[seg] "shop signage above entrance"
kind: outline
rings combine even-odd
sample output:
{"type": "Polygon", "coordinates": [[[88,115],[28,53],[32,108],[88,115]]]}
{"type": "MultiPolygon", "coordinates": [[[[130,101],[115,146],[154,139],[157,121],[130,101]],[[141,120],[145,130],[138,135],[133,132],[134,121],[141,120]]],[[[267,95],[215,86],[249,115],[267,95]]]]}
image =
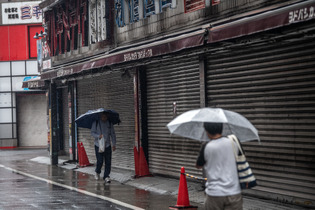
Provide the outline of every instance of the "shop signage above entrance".
{"type": "Polygon", "coordinates": [[[42,72],[41,77],[43,80],[56,78],[66,76],[95,68],[100,68],[105,66],[109,66],[114,64],[126,62],[135,61],[152,57],[180,51],[181,50],[190,48],[200,46],[204,44],[204,38],[205,30],[204,29],[188,34],[182,35],[177,37],[155,42],[137,47],[119,51],[115,53],[110,54],[101,56],[92,60],[73,65],[65,66],[59,69],[42,72]]]}
{"type": "Polygon", "coordinates": [[[136,52],[128,53],[124,54],[124,61],[129,61],[141,59],[146,58],[153,56],[153,54],[152,49],[143,49],[145,50],[141,50],[136,52]]]}
{"type": "Polygon", "coordinates": [[[208,43],[211,43],[239,37],[256,33],[292,24],[304,21],[307,21],[315,18],[314,9],[315,9],[315,5],[314,1],[303,1],[305,2],[295,4],[288,6],[280,8],[272,8],[272,11],[268,10],[264,11],[258,11],[261,13],[256,15],[250,14],[251,16],[248,15],[241,19],[233,22],[221,25],[215,26],[209,29],[208,43]]]}
{"type": "Polygon", "coordinates": [[[293,23],[303,21],[310,19],[313,19],[315,15],[314,13],[315,3],[314,5],[310,5],[310,6],[299,9],[293,10],[295,11],[290,11],[289,14],[288,21],[289,23],[293,23]]]}

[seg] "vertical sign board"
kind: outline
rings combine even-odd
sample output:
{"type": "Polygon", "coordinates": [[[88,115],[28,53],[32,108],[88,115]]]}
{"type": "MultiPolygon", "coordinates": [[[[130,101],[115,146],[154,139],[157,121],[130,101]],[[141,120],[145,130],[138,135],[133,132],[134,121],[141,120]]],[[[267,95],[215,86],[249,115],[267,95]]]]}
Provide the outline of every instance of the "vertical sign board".
{"type": "Polygon", "coordinates": [[[41,72],[47,70],[51,68],[51,63],[50,50],[49,46],[45,37],[41,39],[41,45],[40,43],[41,51],[41,68],[39,68],[40,73],[41,72]]]}
{"type": "Polygon", "coordinates": [[[90,43],[92,43],[104,41],[108,39],[109,37],[109,24],[108,19],[109,15],[108,13],[110,12],[108,2],[107,4],[105,0],[96,0],[94,3],[92,2],[89,3],[89,16],[90,36],[90,43]]]}
{"type": "Polygon", "coordinates": [[[139,0],[132,0],[130,1],[129,1],[130,17],[130,22],[135,22],[139,21],[139,0]]]}
{"type": "Polygon", "coordinates": [[[119,27],[123,27],[125,26],[124,13],[124,4],[123,0],[115,0],[115,17],[116,23],[118,26],[119,27]]]}
{"type": "Polygon", "coordinates": [[[2,25],[19,24],[41,23],[42,23],[42,11],[43,10],[39,9],[39,3],[42,1],[34,1],[30,2],[26,2],[6,3],[2,3],[2,25]]]}
{"type": "Polygon", "coordinates": [[[42,57],[43,59],[42,54],[43,56],[42,47],[42,42],[41,40],[37,40],[36,42],[37,46],[37,61],[38,71],[42,72],[41,71],[42,67],[42,62],[43,61],[42,57]]]}

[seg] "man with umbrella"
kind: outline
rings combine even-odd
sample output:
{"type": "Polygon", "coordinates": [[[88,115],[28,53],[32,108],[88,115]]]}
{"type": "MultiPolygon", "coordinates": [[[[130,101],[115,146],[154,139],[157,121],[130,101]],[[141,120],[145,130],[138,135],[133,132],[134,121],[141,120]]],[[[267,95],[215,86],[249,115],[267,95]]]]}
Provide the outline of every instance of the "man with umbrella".
{"type": "Polygon", "coordinates": [[[236,136],[240,142],[244,142],[254,140],[260,140],[257,129],[243,116],[235,112],[218,108],[202,108],[198,109],[192,110],[183,113],[167,124],[169,131],[174,134],[184,137],[206,142],[201,149],[196,165],[197,168],[204,168],[207,178],[206,189],[207,199],[206,197],[205,208],[207,210],[242,210],[242,199],[240,183],[237,170],[235,154],[238,154],[238,146],[231,141],[227,136],[232,134],[236,136]]]}
{"type": "Polygon", "coordinates": [[[100,120],[95,120],[92,124],[91,131],[91,135],[95,138],[94,143],[95,147],[95,151],[97,162],[95,171],[95,175],[96,181],[100,179],[101,168],[105,159],[105,170],[103,178],[105,181],[105,183],[110,183],[110,176],[111,167],[112,151],[116,151],[116,137],[114,128],[113,124],[109,119],[109,113],[105,112],[101,112],[103,113],[100,113],[100,120]],[[99,151],[99,144],[98,140],[104,137],[105,143],[105,151],[101,153],[99,151]]]}
{"type": "MultiPolygon", "coordinates": [[[[196,168],[204,168],[207,177],[206,190],[207,197],[205,203],[205,210],[243,210],[243,204],[237,169],[235,162],[233,143],[230,139],[222,135],[223,123],[209,123],[205,122],[204,126],[210,141],[202,146],[201,150],[196,163],[196,168]]],[[[234,148],[237,148],[236,144],[234,148]]]]}

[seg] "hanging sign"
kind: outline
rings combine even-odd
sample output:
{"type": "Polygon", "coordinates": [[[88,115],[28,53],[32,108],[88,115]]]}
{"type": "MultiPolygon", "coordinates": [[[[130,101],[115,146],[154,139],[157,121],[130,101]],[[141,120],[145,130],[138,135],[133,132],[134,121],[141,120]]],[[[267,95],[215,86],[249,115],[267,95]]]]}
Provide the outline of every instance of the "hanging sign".
{"type": "Polygon", "coordinates": [[[41,41],[41,43],[39,47],[41,48],[41,60],[42,64],[41,66],[41,70],[46,70],[51,68],[51,64],[50,49],[48,44],[46,38],[42,38],[41,41]]]}
{"type": "Polygon", "coordinates": [[[2,3],[2,24],[18,24],[37,23],[42,23],[42,11],[39,7],[39,3],[42,1],[34,1],[30,2],[26,2],[8,3],[2,3]]]}

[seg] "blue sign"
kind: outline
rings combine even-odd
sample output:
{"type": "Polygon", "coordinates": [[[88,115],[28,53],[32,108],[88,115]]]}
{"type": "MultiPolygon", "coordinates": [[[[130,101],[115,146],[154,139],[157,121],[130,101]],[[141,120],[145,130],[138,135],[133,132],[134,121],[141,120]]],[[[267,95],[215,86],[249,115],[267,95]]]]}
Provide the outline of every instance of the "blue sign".
{"type": "MultiPolygon", "coordinates": [[[[28,77],[24,77],[23,82],[33,79],[37,78],[39,76],[26,76],[28,77]]],[[[29,88],[24,88],[24,90],[29,90],[29,88]]]]}

